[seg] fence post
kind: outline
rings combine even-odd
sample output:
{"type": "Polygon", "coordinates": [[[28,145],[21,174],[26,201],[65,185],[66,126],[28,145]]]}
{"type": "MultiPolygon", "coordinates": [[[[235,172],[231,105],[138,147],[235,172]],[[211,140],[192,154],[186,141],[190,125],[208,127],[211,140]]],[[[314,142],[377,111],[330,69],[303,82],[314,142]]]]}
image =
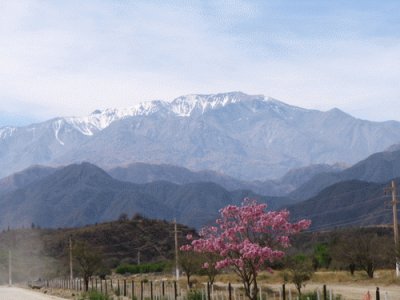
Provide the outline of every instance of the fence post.
{"type": "Polygon", "coordinates": [[[141,289],[140,287],[141,293],[141,300],[143,300],[144,299],[143,294],[143,281],[141,281],[141,289]]]}
{"type": "Polygon", "coordinates": [[[108,295],[107,283],[107,279],[105,279],[105,294],[108,295]]]}
{"type": "Polygon", "coordinates": [[[208,298],[206,299],[211,300],[210,289],[210,284],[211,283],[207,282],[207,296],[208,298]]]}
{"type": "Polygon", "coordinates": [[[325,283],[323,286],[323,299],[326,300],[327,300],[327,291],[325,283]]]}
{"type": "Polygon", "coordinates": [[[120,282],[121,281],[117,280],[117,292],[119,297],[121,293],[120,290],[120,282]]]}
{"type": "Polygon", "coordinates": [[[154,282],[150,281],[150,299],[153,300],[153,283],[154,282]]]}
{"type": "Polygon", "coordinates": [[[131,296],[132,300],[134,299],[134,293],[135,295],[134,290],[134,282],[132,279],[131,285],[132,283],[131,288],[131,296]]]}
{"type": "Polygon", "coordinates": [[[176,300],[178,295],[177,294],[177,284],[175,280],[174,283],[174,299],[176,300]]]}
{"type": "Polygon", "coordinates": [[[376,292],[376,300],[380,300],[380,292],[379,287],[377,287],[376,292]]]}
{"type": "Polygon", "coordinates": [[[285,283],[283,283],[282,288],[282,299],[285,300],[286,300],[286,288],[285,283]]]}
{"type": "Polygon", "coordinates": [[[162,296],[165,296],[165,284],[163,280],[162,283],[162,296]]]}
{"type": "Polygon", "coordinates": [[[232,293],[231,288],[231,284],[229,281],[228,286],[228,290],[229,300],[232,300],[232,293]]]}
{"type": "Polygon", "coordinates": [[[127,296],[126,281],[125,278],[124,281],[124,296],[127,296]]]}

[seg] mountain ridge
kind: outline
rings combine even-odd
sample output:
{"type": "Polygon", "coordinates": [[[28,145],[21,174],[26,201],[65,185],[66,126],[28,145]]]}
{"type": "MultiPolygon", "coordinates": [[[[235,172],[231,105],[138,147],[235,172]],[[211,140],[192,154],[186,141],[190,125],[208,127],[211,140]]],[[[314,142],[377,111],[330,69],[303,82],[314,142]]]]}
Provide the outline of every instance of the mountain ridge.
{"type": "Polygon", "coordinates": [[[357,119],[337,109],[326,112],[305,109],[289,105],[274,99],[257,95],[253,96],[238,92],[219,94],[181,96],[170,102],[159,100],[139,104],[132,109],[95,111],[90,116],[80,117],[57,118],[29,126],[13,128],[7,127],[0,129],[0,176],[5,176],[34,164],[57,166],[88,161],[104,168],[108,168],[133,162],[180,165],[196,171],[208,169],[229,175],[238,179],[250,181],[281,178],[288,170],[314,164],[334,164],[338,162],[352,164],[373,153],[381,151],[400,140],[400,122],[373,122],[357,119]]]}

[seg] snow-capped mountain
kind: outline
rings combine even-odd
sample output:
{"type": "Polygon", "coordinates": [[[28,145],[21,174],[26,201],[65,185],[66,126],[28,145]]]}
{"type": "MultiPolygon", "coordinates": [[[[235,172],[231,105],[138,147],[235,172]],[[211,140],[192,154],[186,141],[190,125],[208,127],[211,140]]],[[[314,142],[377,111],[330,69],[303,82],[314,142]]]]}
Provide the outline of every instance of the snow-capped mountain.
{"type": "Polygon", "coordinates": [[[184,166],[195,170],[210,169],[243,179],[258,179],[277,178],[290,169],[305,166],[310,164],[343,162],[351,164],[400,141],[400,122],[371,122],[357,119],[335,108],[326,112],[305,109],[289,105],[274,99],[258,95],[254,96],[238,92],[210,95],[189,95],[180,97],[170,102],[159,100],[142,103],[127,109],[109,109],[94,112],[88,116],[57,118],[45,122],[23,127],[8,127],[0,128],[0,177],[35,164],[67,164],[84,160],[106,167],[136,162],[165,163],[184,166]]]}

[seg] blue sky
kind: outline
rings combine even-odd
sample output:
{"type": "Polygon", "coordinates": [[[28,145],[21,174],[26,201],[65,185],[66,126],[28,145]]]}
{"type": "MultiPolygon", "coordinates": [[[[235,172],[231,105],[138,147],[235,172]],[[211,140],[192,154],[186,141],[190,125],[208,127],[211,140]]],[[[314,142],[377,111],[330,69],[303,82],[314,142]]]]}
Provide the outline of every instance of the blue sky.
{"type": "Polygon", "coordinates": [[[324,110],[338,107],[358,117],[378,121],[392,119],[399,120],[400,102],[400,1],[148,1],[42,1],[6,0],[0,2],[0,125],[13,123],[19,125],[56,116],[69,115],[85,115],[98,108],[131,106],[145,100],[159,99],[170,100],[181,95],[193,93],[215,93],[239,90],[251,94],[263,94],[294,105],[324,110]]]}

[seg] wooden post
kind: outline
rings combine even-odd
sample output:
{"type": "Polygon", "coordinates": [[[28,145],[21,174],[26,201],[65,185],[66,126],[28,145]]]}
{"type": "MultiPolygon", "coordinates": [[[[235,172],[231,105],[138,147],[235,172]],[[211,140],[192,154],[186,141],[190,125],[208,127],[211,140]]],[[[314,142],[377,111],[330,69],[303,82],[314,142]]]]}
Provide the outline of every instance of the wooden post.
{"type": "Polygon", "coordinates": [[[229,281],[228,286],[228,290],[229,300],[232,300],[232,291],[231,284],[229,281]]]}
{"type": "Polygon", "coordinates": [[[165,296],[165,284],[163,280],[162,283],[162,296],[165,296]]]}
{"type": "Polygon", "coordinates": [[[131,292],[132,300],[133,300],[135,295],[134,290],[134,282],[132,279],[131,285],[132,283],[131,288],[131,292]]]}
{"type": "Polygon", "coordinates": [[[176,300],[178,296],[177,291],[177,283],[178,282],[174,281],[174,299],[176,300]]]}
{"type": "Polygon", "coordinates": [[[327,289],[325,283],[323,286],[323,299],[326,300],[327,300],[327,289]]]}
{"type": "Polygon", "coordinates": [[[286,300],[286,290],[285,283],[283,283],[282,288],[282,299],[285,300],[286,300]]]}
{"type": "Polygon", "coordinates": [[[107,279],[105,279],[105,294],[108,295],[107,281],[107,279]]]}
{"type": "Polygon", "coordinates": [[[124,296],[127,296],[126,282],[125,278],[124,280],[124,288],[123,286],[124,292],[124,296]]]}
{"type": "Polygon", "coordinates": [[[150,281],[150,299],[153,300],[153,283],[154,282],[150,281]]]}
{"type": "Polygon", "coordinates": [[[144,284],[142,280],[141,282],[141,288],[140,286],[141,293],[141,297],[140,295],[141,299],[142,300],[144,299],[143,294],[143,284],[144,284]]]}
{"type": "Polygon", "coordinates": [[[211,283],[207,282],[207,294],[208,300],[211,300],[211,297],[210,284],[211,283]]]}
{"type": "Polygon", "coordinates": [[[379,287],[377,287],[376,292],[376,300],[380,300],[380,294],[379,287]]]}
{"type": "Polygon", "coordinates": [[[120,290],[120,282],[121,281],[117,280],[117,292],[119,297],[121,293],[120,290]]]}

